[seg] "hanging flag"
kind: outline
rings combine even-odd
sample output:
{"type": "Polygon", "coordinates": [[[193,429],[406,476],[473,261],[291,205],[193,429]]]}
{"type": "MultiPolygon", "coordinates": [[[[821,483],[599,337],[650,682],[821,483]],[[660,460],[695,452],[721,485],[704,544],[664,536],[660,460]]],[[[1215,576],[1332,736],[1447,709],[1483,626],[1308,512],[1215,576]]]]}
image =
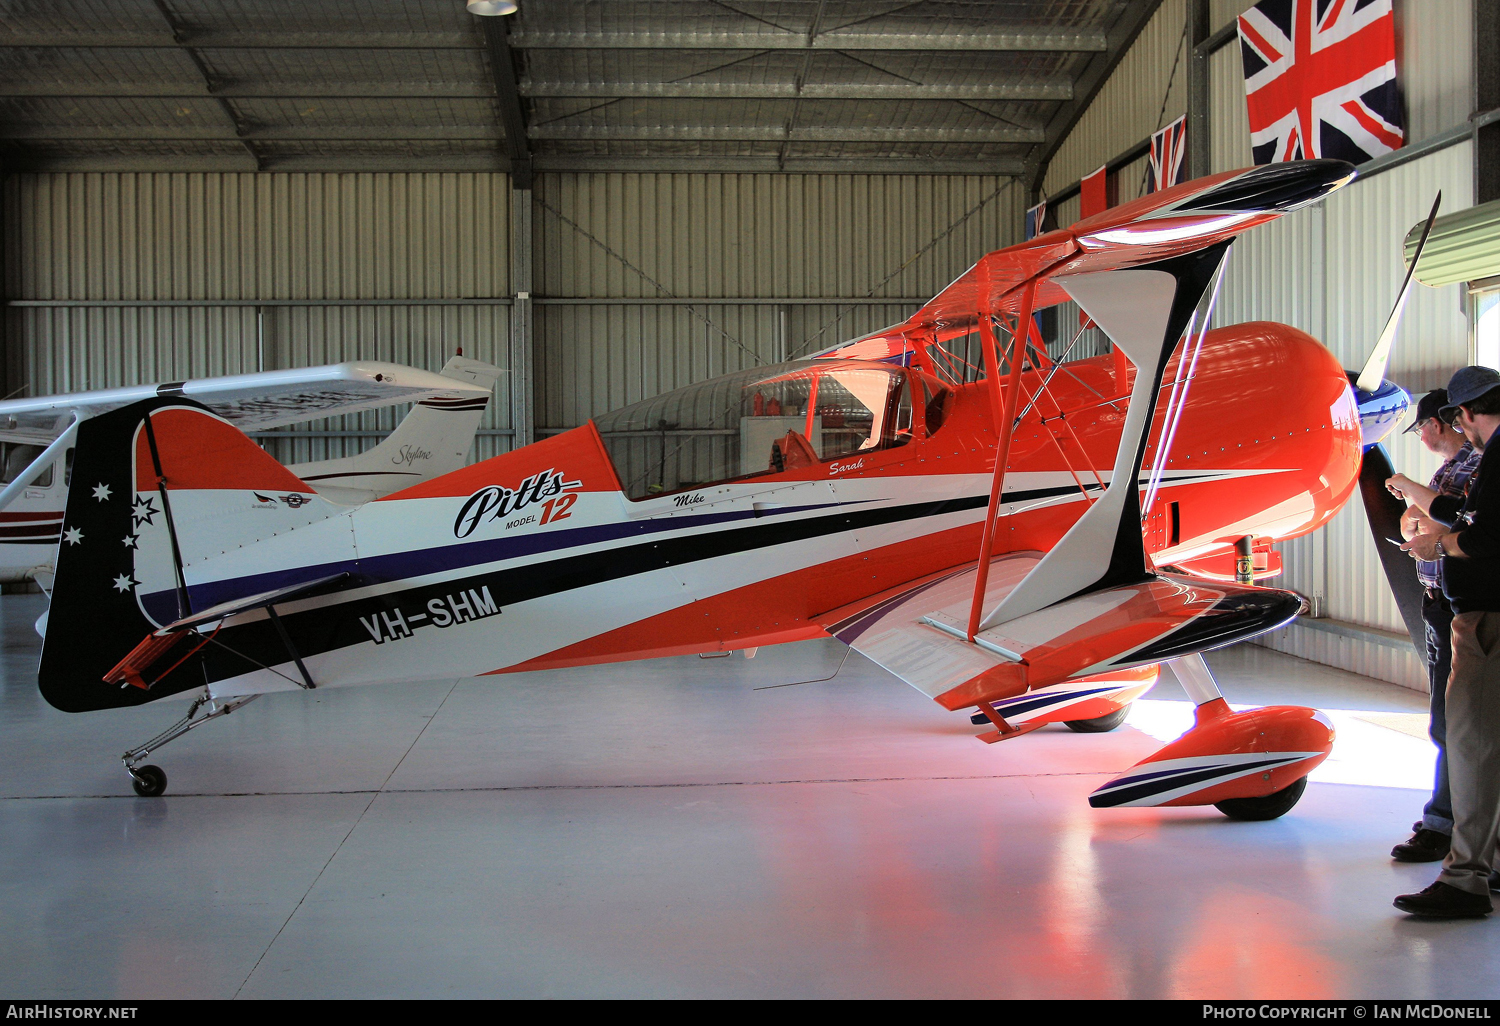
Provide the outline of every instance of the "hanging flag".
{"type": "Polygon", "coordinates": [[[1148,194],[1183,183],[1186,179],[1185,150],[1185,114],[1165,128],[1152,134],[1150,141],[1149,174],[1147,186],[1148,194]]]}
{"type": "Polygon", "coordinates": [[[1025,217],[1025,239],[1028,240],[1042,234],[1047,207],[1047,202],[1045,199],[1036,205],[1027,209],[1025,217]]]}
{"type": "Polygon", "coordinates": [[[1080,219],[1086,219],[1103,212],[1109,208],[1107,165],[1080,180],[1080,219]]]}
{"type": "Polygon", "coordinates": [[[1261,0],[1238,19],[1253,155],[1256,164],[1320,157],[1343,159],[1358,164],[1404,145],[1404,127],[1396,72],[1393,0],[1261,0]]]}

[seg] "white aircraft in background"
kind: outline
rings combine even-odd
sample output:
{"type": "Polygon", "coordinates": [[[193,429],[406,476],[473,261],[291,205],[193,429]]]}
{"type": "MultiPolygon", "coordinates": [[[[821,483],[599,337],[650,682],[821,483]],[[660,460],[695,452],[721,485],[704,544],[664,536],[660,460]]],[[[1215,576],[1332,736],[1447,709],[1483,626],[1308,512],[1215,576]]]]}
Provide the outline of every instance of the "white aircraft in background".
{"type": "MultiPolygon", "coordinates": [[[[182,396],[194,399],[247,433],[407,402],[416,403],[390,436],[361,455],[289,466],[291,473],[316,487],[320,496],[344,505],[357,505],[462,468],[501,369],[457,354],[437,373],[390,363],[365,361],[0,401],[0,582],[36,581],[50,595],[72,467],[74,435],[81,420],[148,398],[182,396]]],[[[301,495],[265,496],[267,502],[299,505],[310,498],[301,495]]],[[[37,628],[44,632],[46,613],[37,628]]]]}

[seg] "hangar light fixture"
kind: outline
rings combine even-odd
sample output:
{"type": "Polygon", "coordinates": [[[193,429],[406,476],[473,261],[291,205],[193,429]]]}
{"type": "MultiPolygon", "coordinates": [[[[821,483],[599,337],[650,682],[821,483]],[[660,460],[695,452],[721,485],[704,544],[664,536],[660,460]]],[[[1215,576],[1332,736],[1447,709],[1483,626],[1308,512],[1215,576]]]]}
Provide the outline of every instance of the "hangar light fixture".
{"type": "Polygon", "coordinates": [[[471,14],[481,16],[500,16],[514,14],[519,9],[515,0],[467,0],[466,7],[471,14]]]}

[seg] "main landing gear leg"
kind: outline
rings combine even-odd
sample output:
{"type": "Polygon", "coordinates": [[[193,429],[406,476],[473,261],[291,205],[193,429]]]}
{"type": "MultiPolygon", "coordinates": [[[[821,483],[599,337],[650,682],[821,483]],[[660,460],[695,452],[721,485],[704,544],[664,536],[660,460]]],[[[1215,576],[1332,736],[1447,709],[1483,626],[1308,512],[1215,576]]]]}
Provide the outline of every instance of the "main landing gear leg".
{"type": "Polygon", "coordinates": [[[1172,659],[1169,663],[1188,696],[1195,705],[1200,707],[1210,702],[1224,698],[1202,654],[1196,653],[1172,659]]]}
{"type": "Polygon", "coordinates": [[[258,693],[229,700],[214,699],[206,695],[196,698],[185,716],[145,743],[124,753],[122,760],[136,794],[145,797],[156,797],[165,793],[167,784],[166,773],[155,765],[137,765],[156,750],[211,720],[238,710],[259,697],[258,693]]]}

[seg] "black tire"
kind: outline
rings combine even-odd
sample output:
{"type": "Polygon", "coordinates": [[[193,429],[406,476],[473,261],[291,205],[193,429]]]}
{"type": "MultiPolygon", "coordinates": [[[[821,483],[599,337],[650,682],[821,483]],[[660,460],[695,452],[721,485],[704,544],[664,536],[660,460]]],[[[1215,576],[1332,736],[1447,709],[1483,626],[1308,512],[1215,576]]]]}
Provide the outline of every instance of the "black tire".
{"type": "Polygon", "coordinates": [[[132,785],[137,795],[144,797],[158,797],[165,793],[167,785],[167,777],[164,771],[155,765],[147,765],[135,768],[132,774],[132,785]]]}
{"type": "Polygon", "coordinates": [[[1128,716],[1131,705],[1130,703],[1115,711],[1092,719],[1065,721],[1066,726],[1073,731],[1081,733],[1096,733],[1112,731],[1122,724],[1128,716]]]}
{"type": "Polygon", "coordinates": [[[1275,819],[1290,811],[1302,797],[1307,785],[1307,777],[1302,777],[1286,788],[1265,797],[1228,799],[1214,804],[1217,809],[1230,818],[1245,821],[1263,821],[1275,819]]]}

